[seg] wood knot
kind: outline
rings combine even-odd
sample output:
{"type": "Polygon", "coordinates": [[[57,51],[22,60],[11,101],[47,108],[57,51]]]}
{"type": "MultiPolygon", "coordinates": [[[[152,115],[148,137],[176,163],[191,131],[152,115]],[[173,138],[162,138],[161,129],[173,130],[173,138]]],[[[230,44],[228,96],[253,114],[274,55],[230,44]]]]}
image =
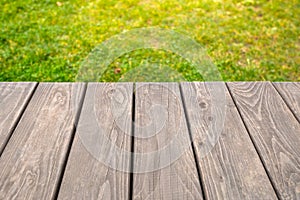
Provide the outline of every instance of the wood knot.
{"type": "Polygon", "coordinates": [[[200,102],[199,105],[202,109],[205,109],[207,106],[208,105],[204,102],[200,102]]]}
{"type": "Polygon", "coordinates": [[[211,116],[209,116],[208,119],[209,121],[213,121],[214,118],[211,116]]]}

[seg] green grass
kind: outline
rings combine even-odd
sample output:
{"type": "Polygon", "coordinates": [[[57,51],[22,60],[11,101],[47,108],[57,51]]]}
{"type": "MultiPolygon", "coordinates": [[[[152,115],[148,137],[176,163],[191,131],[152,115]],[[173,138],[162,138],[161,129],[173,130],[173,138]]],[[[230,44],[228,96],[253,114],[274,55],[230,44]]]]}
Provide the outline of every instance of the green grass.
{"type": "MultiPolygon", "coordinates": [[[[56,1],[20,0],[13,1],[1,0],[0,5],[0,81],[75,81],[77,73],[82,62],[93,48],[110,37],[123,31],[144,27],[157,27],[171,29],[191,37],[204,46],[212,60],[218,68],[224,80],[228,81],[253,80],[288,81],[300,81],[300,2],[296,0],[287,1],[283,0],[246,0],[242,1],[228,0],[183,1],[167,0],[154,1],[148,0],[105,1],[101,0],[91,1],[62,1],[62,5],[58,6],[56,1]]],[[[161,50],[144,49],[132,52],[124,55],[113,62],[102,77],[101,81],[135,80],[139,81],[155,79],[161,73],[153,73],[145,67],[142,63],[155,63],[153,70],[159,70],[167,66],[174,72],[170,79],[175,81],[183,79],[190,81],[202,80],[201,75],[197,73],[189,63],[174,53],[161,50]],[[178,73],[182,77],[177,77],[178,73]]]]}

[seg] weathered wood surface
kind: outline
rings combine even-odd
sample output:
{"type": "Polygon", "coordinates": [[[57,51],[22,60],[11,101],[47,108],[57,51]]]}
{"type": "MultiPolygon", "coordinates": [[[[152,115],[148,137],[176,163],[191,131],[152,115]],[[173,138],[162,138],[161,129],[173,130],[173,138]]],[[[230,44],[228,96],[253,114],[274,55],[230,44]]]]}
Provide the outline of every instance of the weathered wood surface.
{"type": "Polygon", "coordinates": [[[274,88],[270,82],[250,82],[248,83],[228,83],[228,85],[239,110],[260,155],[272,182],[278,194],[281,199],[300,199],[300,125],[283,100],[274,88]]]}
{"type": "Polygon", "coordinates": [[[300,82],[287,82],[283,83],[277,82],[272,84],[277,88],[277,90],[283,98],[298,120],[300,123],[300,82]]]}
{"type": "Polygon", "coordinates": [[[181,85],[187,114],[197,158],[202,176],[205,195],[206,199],[218,200],[231,199],[277,199],[276,195],[266,173],[240,117],[238,112],[230,96],[224,83],[217,82],[215,83],[182,83],[181,85]]]}
{"type": "Polygon", "coordinates": [[[237,82],[227,83],[228,89],[224,83],[181,83],[181,87],[176,83],[137,83],[134,90],[133,83],[89,83],[86,91],[86,83],[40,83],[36,88],[36,83],[0,83],[0,155],[0,199],[187,199],[300,199],[300,125],[299,121],[300,83],[237,82]],[[219,139],[215,133],[220,133],[219,139]]]}
{"type": "Polygon", "coordinates": [[[77,111],[80,106],[75,104],[77,102],[79,103],[82,96],[83,84],[77,84],[63,83],[59,84],[49,83],[40,83],[34,94],[21,119],[6,147],[0,159],[0,199],[52,199],[55,197],[66,155],[72,135],[77,111]]]}
{"type": "Polygon", "coordinates": [[[136,83],[135,110],[134,143],[134,154],[135,152],[133,167],[134,167],[133,182],[133,199],[202,199],[202,193],[193,153],[190,144],[188,129],[187,127],[178,84],[174,83],[166,83],[162,84],[158,83],[136,83]]]}
{"type": "Polygon", "coordinates": [[[0,85],[0,157],[3,150],[19,120],[20,117],[28,102],[37,83],[6,83],[2,82],[0,85]]]}
{"type": "Polygon", "coordinates": [[[89,83],[86,94],[77,130],[72,147],[59,195],[57,199],[129,199],[130,158],[114,152],[113,147],[116,147],[123,151],[130,153],[131,147],[131,128],[132,116],[131,118],[133,85],[132,83],[116,84],[109,83],[105,84],[89,83]]]}

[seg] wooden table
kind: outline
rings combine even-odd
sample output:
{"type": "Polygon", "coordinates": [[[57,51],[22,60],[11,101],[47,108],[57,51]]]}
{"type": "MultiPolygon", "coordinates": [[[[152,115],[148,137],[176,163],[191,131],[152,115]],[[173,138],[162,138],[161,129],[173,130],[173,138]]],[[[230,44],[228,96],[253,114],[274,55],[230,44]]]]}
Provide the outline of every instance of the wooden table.
{"type": "Polygon", "coordinates": [[[300,83],[240,82],[225,83],[221,82],[209,82],[205,83],[77,83],[0,83],[0,199],[185,199],[300,199],[300,83]],[[111,152],[114,147],[128,154],[115,158],[111,152]],[[168,148],[177,134],[180,136],[174,148],[168,148]],[[218,98],[218,88],[223,88],[222,98],[218,98]],[[211,136],[207,135],[212,127],[216,130],[211,136]],[[150,152],[155,152],[152,156],[143,156],[150,152]],[[105,137],[98,137],[98,132],[105,137]],[[181,155],[175,159],[174,155],[181,155]]]}

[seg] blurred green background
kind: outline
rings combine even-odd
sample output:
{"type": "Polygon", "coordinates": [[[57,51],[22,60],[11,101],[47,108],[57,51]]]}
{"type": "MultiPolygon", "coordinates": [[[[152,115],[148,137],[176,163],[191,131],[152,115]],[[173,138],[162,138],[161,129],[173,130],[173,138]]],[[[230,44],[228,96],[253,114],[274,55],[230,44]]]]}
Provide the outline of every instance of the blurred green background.
{"type": "MultiPolygon", "coordinates": [[[[14,1],[0,0],[0,81],[75,81],[77,73],[82,62],[96,45],[125,30],[144,27],[156,27],[172,29],[182,34],[189,36],[204,46],[212,60],[218,68],[225,81],[256,80],[285,81],[300,81],[300,0],[283,1],[277,0],[221,0],[187,1],[164,0],[156,1],[149,0],[105,1],[101,0],[91,1],[62,1],[20,0],[14,1]]],[[[134,51],[116,59],[108,68],[100,81],[137,80],[141,81],[148,80],[154,74],[145,67],[137,68],[145,63],[155,63],[155,68],[160,69],[159,65],[170,67],[171,71],[177,71],[185,80],[192,81],[201,80],[201,75],[197,73],[189,63],[174,53],[161,50],[146,49],[134,51]],[[127,74],[134,75],[140,79],[123,77],[127,74]]],[[[161,73],[155,73],[153,81],[161,73]]]]}

